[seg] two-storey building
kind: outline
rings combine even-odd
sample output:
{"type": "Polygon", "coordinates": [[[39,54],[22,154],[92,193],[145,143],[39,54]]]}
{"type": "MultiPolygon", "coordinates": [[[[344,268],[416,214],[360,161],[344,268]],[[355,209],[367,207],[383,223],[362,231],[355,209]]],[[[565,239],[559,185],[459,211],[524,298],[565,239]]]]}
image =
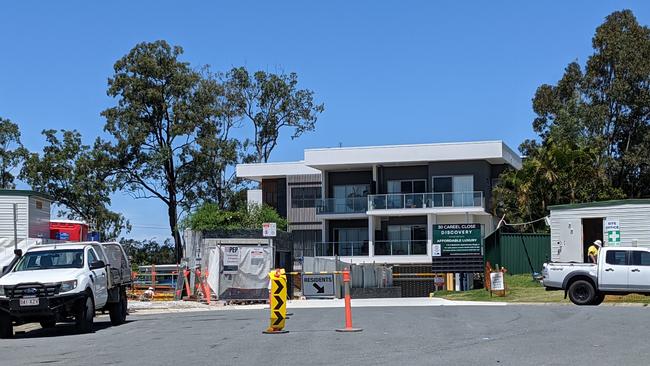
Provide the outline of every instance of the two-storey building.
{"type": "Polygon", "coordinates": [[[237,166],[238,177],[260,182],[263,202],[276,208],[280,214],[288,218],[290,231],[294,234],[296,256],[337,256],[345,262],[356,263],[369,262],[403,264],[428,264],[448,256],[457,262],[467,254],[473,255],[469,244],[464,251],[462,235],[476,233],[482,237],[496,226],[496,219],[491,213],[492,190],[500,173],[508,167],[517,169],[521,167],[521,158],[501,141],[450,143],[311,149],[304,150],[304,161],[288,163],[242,164],[237,166]]]}

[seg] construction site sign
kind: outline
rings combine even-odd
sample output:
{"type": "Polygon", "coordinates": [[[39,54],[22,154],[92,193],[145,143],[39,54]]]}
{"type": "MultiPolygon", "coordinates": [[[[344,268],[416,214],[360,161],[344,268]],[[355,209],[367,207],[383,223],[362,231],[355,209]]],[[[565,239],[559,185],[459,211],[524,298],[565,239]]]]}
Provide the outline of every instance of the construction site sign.
{"type": "Polygon", "coordinates": [[[269,275],[271,283],[270,302],[270,327],[264,332],[269,333],[277,333],[282,332],[285,326],[287,294],[287,286],[286,275],[284,269],[277,269],[270,272],[269,275]]]}
{"type": "Polygon", "coordinates": [[[480,255],[482,252],[482,247],[481,224],[440,224],[434,225],[433,236],[433,252],[434,256],[440,256],[444,257],[462,255],[480,255]]]}
{"type": "Polygon", "coordinates": [[[302,274],[302,283],[303,285],[302,290],[304,297],[332,297],[335,295],[334,284],[334,274],[302,274]]]}
{"type": "Polygon", "coordinates": [[[238,273],[239,266],[240,262],[240,248],[237,246],[224,246],[223,251],[224,251],[223,268],[223,274],[234,274],[238,273]]]}
{"type": "Polygon", "coordinates": [[[277,227],[276,223],[263,223],[263,237],[276,237],[277,231],[277,227]]]}
{"type": "Polygon", "coordinates": [[[501,291],[505,290],[504,273],[499,271],[500,272],[491,272],[490,275],[491,290],[494,291],[501,291]]]}

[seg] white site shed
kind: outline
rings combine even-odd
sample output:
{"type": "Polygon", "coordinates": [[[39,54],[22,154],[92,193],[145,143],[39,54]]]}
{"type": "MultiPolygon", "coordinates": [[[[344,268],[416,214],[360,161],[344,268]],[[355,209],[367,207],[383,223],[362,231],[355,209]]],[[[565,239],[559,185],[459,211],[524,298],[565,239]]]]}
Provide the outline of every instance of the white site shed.
{"type": "Polygon", "coordinates": [[[50,234],[49,226],[51,205],[52,199],[43,193],[27,190],[0,189],[0,266],[11,260],[15,246],[14,235],[14,203],[16,206],[16,235],[18,239],[18,248],[24,250],[35,243],[49,240],[50,234]]]}
{"type": "Polygon", "coordinates": [[[600,240],[607,246],[643,246],[650,247],[650,199],[630,199],[626,200],[605,201],[577,204],[550,206],[551,242],[551,260],[565,262],[584,262],[586,258],[586,249],[596,240],[600,240]]]}

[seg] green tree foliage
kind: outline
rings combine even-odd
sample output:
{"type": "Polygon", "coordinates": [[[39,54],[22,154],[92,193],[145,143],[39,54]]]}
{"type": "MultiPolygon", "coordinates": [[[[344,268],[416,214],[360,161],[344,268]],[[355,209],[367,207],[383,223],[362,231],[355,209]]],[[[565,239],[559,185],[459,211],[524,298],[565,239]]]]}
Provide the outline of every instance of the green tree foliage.
{"type": "Polygon", "coordinates": [[[0,188],[5,189],[11,189],[15,188],[14,179],[15,181],[14,170],[18,169],[23,160],[28,153],[21,143],[20,139],[21,135],[18,126],[8,119],[4,119],[0,117],[0,188]]]}
{"type": "Polygon", "coordinates": [[[254,131],[253,145],[254,149],[253,158],[256,162],[268,162],[271,153],[276,146],[282,129],[288,129],[292,131],[291,139],[297,138],[306,132],[314,130],[318,115],[324,111],[324,105],[315,103],[313,99],[313,91],[306,89],[297,89],[298,79],[297,74],[274,74],[261,71],[255,72],[252,76],[244,67],[234,68],[227,73],[225,83],[230,100],[234,103],[235,110],[253,125],[254,131]]]}
{"type": "Polygon", "coordinates": [[[199,231],[225,229],[245,229],[262,230],[262,223],[275,222],[279,230],[287,230],[287,220],[283,218],[271,207],[267,205],[251,205],[247,208],[241,208],[235,211],[228,211],[220,209],[218,205],[210,203],[206,203],[187,217],[186,225],[193,230],[199,231]]]}
{"type": "Polygon", "coordinates": [[[213,85],[186,62],[180,61],[179,57],[183,52],[182,47],[172,47],[163,40],[150,43],[142,43],[137,45],[125,56],[116,62],[114,67],[115,75],[109,79],[108,95],[117,98],[117,105],[104,111],[102,115],[106,117],[105,130],[115,139],[111,151],[118,164],[117,176],[123,187],[137,198],[157,198],[167,206],[169,227],[176,247],[177,262],[181,259],[181,240],[178,225],[182,207],[189,207],[188,193],[203,177],[196,177],[194,173],[197,168],[194,159],[197,139],[202,133],[202,129],[215,113],[215,94],[205,86],[213,85]]]}
{"type": "Polygon", "coordinates": [[[98,231],[103,240],[113,240],[118,238],[122,231],[130,231],[130,225],[123,215],[109,210],[111,202],[110,196],[116,188],[111,177],[113,173],[113,166],[110,158],[106,152],[108,146],[98,138],[92,147],[83,144],[81,136],[77,131],[60,131],[60,135],[54,130],[45,130],[43,134],[47,142],[42,155],[35,153],[29,154],[22,169],[20,177],[34,189],[48,194],[52,196],[61,209],[60,214],[70,219],[78,219],[86,221],[93,231],[98,231]]]}
{"type": "Polygon", "coordinates": [[[152,239],[142,240],[127,239],[123,238],[119,240],[123,246],[127,254],[131,260],[132,267],[136,270],[138,265],[165,264],[175,264],[174,244],[169,240],[165,240],[162,244],[152,239]]]}
{"type": "Polygon", "coordinates": [[[236,210],[242,206],[241,183],[235,176],[234,165],[242,162],[267,161],[276,145],[282,129],[291,129],[293,139],[314,128],[317,114],[323,112],[323,105],[314,104],[312,91],[297,88],[297,74],[280,75],[257,72],[251,76],[245,68],[236,68],[225,74],[213,74],[206,68],[197,71],[179,59],[184,51],[179,47],[172,47],[164,41],[139,44],[114,65],[115,75],[109,79],[108,95],[117,99],[117,105],[102,112],[107,119],[105,130],[114,138],[110,150],[117,165],[117,176],[123,187],[137,198],[157,198],[167,206],[169,224],[179,260],[181,244],[178,223],[182,216],[201,203],[213,203],[221,210],[236,210]],[[245,138],[248,121],[254,131],[252,138],[245,138]]]}
{"type": "Polygon", "coordinates": [[[210,109],[208,119],[199,132],[196,141],[196,148],[191,151],[194,167],[191,172],[183,177],[191,183],[192,189],[187,193],[188,201],[194,203],[209,202],[214,203],[222,209],[235,209],[239,203],[238,191],[240,191],[241,181],[236,178],[234,169],[235,165],[241,162],[251,162],[246,153],[250,144],[248,139],[240,139],[238,131],[242,126],[242,117],[235,103],[230,86],[223,82],[222,75],[205,72],[202,82],[205,98],[208,102],[205,107],[210,109]]]}
{"type": "Polygon", "coordinates": [[[610,199],[644,197],[650,196],[650,28],[639,25],[631,10],[613,12],[597,30],[592,41],[594,52],[588,59],[583,70],[577,62],[570,63],[556,85],[542,85],[537,89],[533,102],[533,109],[537,116],[532,124],[540,139],[525,141],[520,148],[525,157],[522,171],[506,171],[495,191],[498,213],[505,213],[510,221],[534,219],[545,216],[549,205],[610,199]]]}

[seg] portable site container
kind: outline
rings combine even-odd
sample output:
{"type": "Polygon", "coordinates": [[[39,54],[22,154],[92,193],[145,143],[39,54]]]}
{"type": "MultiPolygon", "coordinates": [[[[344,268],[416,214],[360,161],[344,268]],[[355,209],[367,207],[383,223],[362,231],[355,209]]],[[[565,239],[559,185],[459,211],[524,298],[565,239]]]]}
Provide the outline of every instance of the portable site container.
{"type": "Polygon", "coordinates": [[[551,260],[565,262],[587,262],[587,248],[596,240],[601,240],[605,246],[645,246],[650,247],[650,199],[630,199],[626,200],[620,200],[551,206],[550,211],[551,233],[551,260]]]}
{"type": "Polygon", "coordinates": [[[45,239],[49,238],[49,229],[51,198],[44,194],[38,192],[26,190],[0,189],[0,238],[9,238],[13,240],[14,236],[14,203],[16,206],[16,235],[19,240],[30,238],[41,238],[45,239]]]}

